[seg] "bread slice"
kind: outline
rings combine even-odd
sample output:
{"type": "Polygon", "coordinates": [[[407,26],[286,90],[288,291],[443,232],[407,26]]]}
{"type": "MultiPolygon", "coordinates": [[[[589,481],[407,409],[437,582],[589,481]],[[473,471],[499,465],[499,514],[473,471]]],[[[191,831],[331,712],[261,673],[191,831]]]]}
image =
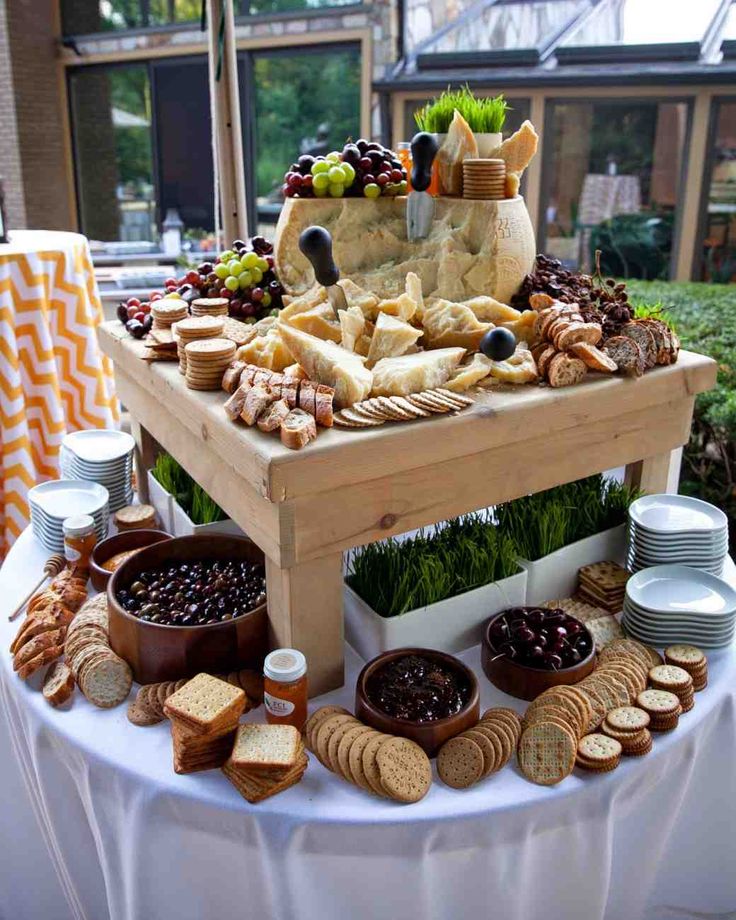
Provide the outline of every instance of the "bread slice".
{"type": "Polygon", "coordinates": [[[547,367],[547,376],[550,386],[557,388],[578,384],[583,380],[587,372],[586,364],[580,359],[564,353],[559,353],[552,358],[547,367]]]}
{"type": "Polygon", "coordinates": [[[317,424],[326,427],[332,427],[333,423],[333,407],[334,389],[323,384],[319,384],[316,389],[315,404],[315,415],[317,424]]]}
{"type": "Polygon", "coordinates": [[[232,394],[235,392],[240,384],[240,378],[246,366],[245,362],[238,360],[233,360],[223,374],[222,383],[222,387],[227,393],[232,394]]]}
{"type": "Polygon", "coordinates": [[[285,399],[290,409],[298,407],[298,399],[299,389],[302,379],[295,377],[285,377],[281,389],[281,397],[285,399]]]}
{"type": "Polygon", "coordinates": [[[255,384],[247,393],[240,416],[247,425],[251,426],[255,424],[260,414],[266,410],[270,404],[277,400],[277,394],[267,387],[260,384],[255,384]]]}
{"type": "Polygon", "coordinates": [[[247,770],[256,769],[264,771],[277,770],[288,770],[296,765],[303,751],[300,732],[294,727],[289,725],[265,724],[245,724],[239,726],[231,755],[227,762],[228,768],[247,770]]]}
{"type": "Polygon", "coordinates": [[[291,411],[286,399],[283,398],[274,402],[262,412],[257,421],[257,425],[259,429],[265,432],[269,432],[278,430],[291,411]]]}
{"type": "Polygon", "coordinates": [[[602,340],[602,328],[599,324],[595,323],[572,322],[565,331],[556,338],[555,343],[558,348],[562,350],[566,350],[576,343],[583,342],[595,346],[602,340]]]}
{"type": "Polygon", "coordinates": [[[644,356],[645,368],[651,368],[655,366],[657,362],[658,352],[656,341],[653,333],[645,324],[634,321],[621,326],[620,334],[634,340],[640,347],[644,356]]]}
{"type": "Polygon", "coordinates": [[[301,449],[311,440],[316,439],[316,422],[314,417],[300,409],[296,408],[291,410],[280,426],[280,433],[282,444],[291,449],[301,449]]]}
{"type": "Polygon", "coordinates": [[[549,364],[558,352],[553,345],[546,343],[545,349],[541,353],[536,359],[537,367],[540,376],[546,377],[549,364]]]}
{"type": "Polygon", "coordinates": [[[616,364],[619,372],[627,376],[641,377],[645,369],[645,359],[642,350],[637,342],[626,336],[613,336],[604,343],[602,349],[616,364]]]}
{"type": "Polygon", "coordinates": [[[71,697],[75,687],[75,681],[71,671],[66,663],[60,660],[52,664],[44,677],[42,693],[49,704],[55,707],[62,704],[71,697]]]}
{"type": "Polygon", "coordinates": [[[615,373],[617,370],[617,365],[610,357],[595,346],[583,342],[572,344],[570,350],[574,355],[582,360],[590,369],[604,373],[615,373]]]}
{"type": "Polygon", "coordinates": [[[236,389],[223,405],[225,412],[232,421],[236,421],[243,409],[248,392],[251,388],[250,384],[245,383],[236,389]]]}
{"type": "Polygon", "coordinates": [[[301,381],[298,397],[298,407],[312,416],[316,416],[316,385],[310,380],[301,381]]]}

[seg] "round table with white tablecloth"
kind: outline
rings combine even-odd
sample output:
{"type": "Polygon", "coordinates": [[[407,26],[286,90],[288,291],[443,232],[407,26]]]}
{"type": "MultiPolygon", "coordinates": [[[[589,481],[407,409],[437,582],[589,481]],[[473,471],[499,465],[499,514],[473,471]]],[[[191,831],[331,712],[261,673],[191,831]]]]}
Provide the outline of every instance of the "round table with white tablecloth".
{"type": "MultiPolygon", "coordinates": [[[[0,744],[4,739],[0,790],[17,790],[0,809],[0,830],[7,856],[0,860],[1,916],[20,920],[41,916],[95,920],[211,920],[232,916],[240,918],[354,920],[382,917],[452,920],[493,916],[510,920],[624,920],[725,916],[736,909],[736,875],[733,871],[733,827],[736,816],[736,655],[733,648],[709,653],[710,682],[674,733],[655,736],[654,749],[647,757],[625,759],[616,771],[598,776],[576,772],[554,789],[532,785],[513,766],[466,791],[455,791],[436,780],[426,798],[406,807],[373,798],[334,777],[313,759],[301,783],[255,806],[245,802],[219,770],[180,777],[173,772],[168,724],[139,729],[128,722],[124,705],[112,710],[95,709],[77,692],[69,709],[51,710],[34,684],[27,686],[13,674],[7,646],[16,627],[2,615],[0,744]]],[[[15,545],[0,573],[2,608],[9,611],[40,571],[45,554],[27,530],[15,545]]],[[[496,691],[481,674],[477,647],[461,655],[481,675],[482,705],[525,705],[496,691]]],[[[332,701],[351,707],[359,659],[348,650],[346,686],[311,705],[332,701]]],[[[729,560],[727,578],[736,584],[736,569],[729,560]]]]}

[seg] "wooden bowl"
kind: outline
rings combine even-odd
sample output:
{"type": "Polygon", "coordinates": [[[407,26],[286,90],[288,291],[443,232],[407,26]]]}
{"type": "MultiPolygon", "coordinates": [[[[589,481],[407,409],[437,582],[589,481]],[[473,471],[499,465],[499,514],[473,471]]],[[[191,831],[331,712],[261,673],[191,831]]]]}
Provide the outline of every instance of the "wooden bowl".
{"type": "Polygon", "coordinates": [[[490,635],[491,628],[496,619],[506,614],[502,611],[489,620],[484,631],[481,652],[482,667],[489,681],[505,693],[523,700],[533,700],[544,691],[555,686],[575,684],[584,678],[594,669],[596,656],[594,640],[585,624],[580,623],[591,639],[591,651],[586,658],[573,666],[556,670],[544,670],[517,663],[499,654],[493,645],[490,635]]]}
{"type": "Polygon", "coordinates": [[[236,560],[264,563],[263,553],[252,541],[243,537],[210,534],[175,538],[143,548],[119,567],[112,575],[107,586],[110,641],[112,649],[130,664],[135,680],[142,684],[190,677],[200,672],[225,673],[245,667],[261,668],[267,650],[268,636],[267,607],[265,603],[245,614],[229,621],[195,626],[170,626],[143,621],[124,610],[116,600],[117,591],[130,585],[142,571],[173,562],[190,562],[209,559],[236,560]]]}
{"type": "Polygon", "coordinates": [[[90,565],[90,577],[94,588],[98,591],[105,591],[112,573],[102,567],[103,563],[120,553],[130,550],[136,550],[163,541],[172,539],[171,535],[162,531],[147,529],[139,529],[126,532],[120,532],[98,543],[91,556],[90,565]]]}
{"type": "Polygon", "coordinates": [[[384,733],[405,737],[418,743],[430,757],[434,756],[445,741],[478,723],[480,712],[480,703],[478,682],[473,671],[457,658],[441,651],[419,648],[403,648],[382,653],[364,666],[356,682],[355,709],[356,717],[366,724],[384,733]],[[430,722],[413,722],[393,717],[380,710],[369,700],[366,690],[368,680],[375,671],[389,662],[410,655],[414,655],[437,660],[445,666],[461,672],[470,683],[470,697],[464,708],[454,715],[430,722]]]}

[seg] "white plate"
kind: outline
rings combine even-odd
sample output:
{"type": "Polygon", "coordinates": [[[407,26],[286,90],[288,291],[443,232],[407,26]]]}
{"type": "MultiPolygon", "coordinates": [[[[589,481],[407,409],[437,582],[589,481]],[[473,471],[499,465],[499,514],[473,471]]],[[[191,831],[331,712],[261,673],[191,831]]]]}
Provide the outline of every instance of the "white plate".
{"type": "Polygon", "coordinates": [[[665,535],[649,535],[635,529],[630,529],[628,537],[630,541],[639,543],[643,545],[660,546],[666,546],[676,548],[683,546],[710,547],[720,547],[728,545],[728,533],[712,534],[710,533],[706,536],[691,533],[671,538],[665,535]]]}
{"type": "Polygon", "coordinates": [[[658,626],[638,618],[627,611],[622,618],[622,624],[635,624],[640,630],[645,630],[653,635],[678,634],[684,632],[706,639],[711,638],[720,640],[734,634],[736,630],[736,623],[716,630],[702,629],[692,625],[679,623],[675,624],[658,626]]]}
{"type": "Polygon", "coordinates": [[[663,622],[668,621],[686,621],[704,623],[708,626],[736,622],[736,610],[716,614],[684,613],[679,613],[668,610],[654,610],[643,607],[635,602],[630,596],[625,596],[623,609],[630,609],[648,618],[663,622]]]}
{"type": "Polygon", "coordinates": [[[713,649],[726,647],[734,641],[734,637],[730,636],[722,639],[702,639],[685,631],[673,633],[665,636],[654,635],[645,630],[640,629],[634,624],[626,624],[624,632],[641,641],[656,647],[664,647],[668,645],[684,643],[692,644],[700,647],[713,649]]]}
{"type": "Polygon", "coordinates": [[[646,569],[632,576],[626,585],[626,593],[638,606],[654,611],[669,611],[676,614],[690,613],[704,615],[717,614],[721,615],[736,610],[736,591],[725,581],[699,569],[680,565],[662,565],[646,569]]]}
{"type": "Polygon", "coordinates": [[[110,462],[125,456],[135,449],[135,442],[131,435],[125,432],[115,430],[95,429],[89,429],[71,433],[65,436],[62,442],[62,446],[81,459],[89,463],[110,462]]]}
{"type": "Polygon", "coordinates": [[[665,632],[677,632],[685,630],[705,636],[721,637],[734,631],[736,624],[733,620],[712,627],[703,625],[703,621],[672,620],[665,617],[661,622],[656,619],[647,618],[627,607],[623,614],[623,620],[635,622],[642,628],[654,631],[665,632]]]}
{"type": "Polygon", "coordinates": [[[28,493],[28,499],[31,505],[35,505],[51,517],[64,519],[73,515],[88,514],[100,509],[107,504],[109,496],[107,489],[97,483],[80,480],[53,480],[33,487],[28,493]]]}
{"type": "MultiPolygon", "coordinates": [[[[47,524],[61,528],[64,520],[71,515],[67,515],[59,517],[46,513],[40,506],[31,504],[30,508],[32,517],[34,515],[45,521],[47,524]]],[[[107,504],[93,511],[80,511],[72,512],[72,514],[89,514],[96,519],[101,519],[109,516],[109,509],[107,504]]]]}
{"type": "MultiPolygon", "coordinates": [[[[627,561],[626,567],[632,575],[647,571],[653,568],[661,567],[661,564],[655,566],[650,564],[633,561],[627,561]]],[[[721,577],[723,573],[723,565],[710,567],[696,565],[686,566],[717,578],[721,577]]]]}
{"type": "Polygon", "coordinates": [[[715,506],[701,500],[681,495],[660,494],[645,496],[633,502],[629,508],[629,517],[640,527],[654,533],[673,533],[693,531],[713,532],[727,528],[728,524],[725,514],[715,506]]]}

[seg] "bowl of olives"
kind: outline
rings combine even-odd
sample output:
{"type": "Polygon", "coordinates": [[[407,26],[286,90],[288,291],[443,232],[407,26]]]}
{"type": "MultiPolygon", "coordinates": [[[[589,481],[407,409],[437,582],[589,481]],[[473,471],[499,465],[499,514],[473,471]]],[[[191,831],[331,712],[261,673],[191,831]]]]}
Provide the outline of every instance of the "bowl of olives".
{"type": "Polygon", "coordinates": [[[595,644],[591,633],[582,622],[559,608],[529,607],[513,607],[498,613],[487,622],[482,643],[482,667],[489,680],[503,692],[521,699],[532,700],[549,687],[578,683],[595,668],[595,644]]]}
{"type": "Polygon", "coordinates": [[[122,563],[112,574],[107,585],[110,643],[113,650],[129,663],[135,680],[142,684],[193,676],[199,672],[224,673],[246,667],[260,668],[267,649],[268,634],[264,556],[260,549],[247,538],[225,535],[199,535],[171,539],[142,548],[122,563]]]}

